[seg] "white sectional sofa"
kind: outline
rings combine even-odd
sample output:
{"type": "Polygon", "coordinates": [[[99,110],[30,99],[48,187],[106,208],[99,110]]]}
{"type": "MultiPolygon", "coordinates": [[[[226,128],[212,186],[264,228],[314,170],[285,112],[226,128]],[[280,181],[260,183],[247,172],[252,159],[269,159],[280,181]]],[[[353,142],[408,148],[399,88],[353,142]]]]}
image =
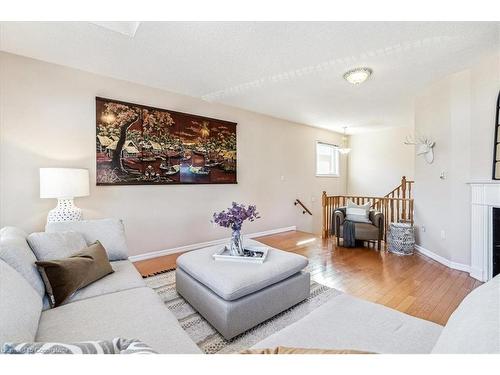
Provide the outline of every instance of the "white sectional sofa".
{"type": "Polygon", "coordinates": [[[44,298],[43,283],[34,265],[36,259],[26,240],[27,234],[17,228],[7,227],[0,230],[0,346],[5,342],[58,342],[69,343],[83,341],[108,340],[116,337],[141,339],[159,353],[200,353],[200,350],[181,327],[175,317],[165,306],[157,294],[145,284],[142,278],[130,261],[126,260],[110,262],[115,272],[80,290],[64,305],[51,309],[43,302],[44,298]]]}
{"type": "Polygon", "coordinates": [[[272,348],[277,346],[322,349],[352,349],[380,353],[440,353],[457,354],[480,353],[500,353],[500,274],[490,281],[471,292],[462,302],[452,315],[444,327],[428,321],[416,318],[384,306],[366,301],[344,294],[333,298],[297,322],[274,334],[255,345],[254,348],[272,348]]]}
{"type": "MultiPolygon", "coordinates": [[[[5,342],[59,342],[68,343],[82,341],[107,340],[117,337],[141,340],[160,353],[202,353],[182,328],[176,319],[153,290],[147,287],[132,263],[127,260],[110,262],[115,272],[80,290],[64,305],[51,309],[43,302],[45,293],[42,281],[34,265],[36,259],[26,240],[27,234],[16,228],[8,227],[0,230],[0,346],[5,342]]],[[[500,275],[481,286],[468,295],[453,314],[445,327],[407,315],[383,306],[355,298],[345,294],[336,296],[300,320],[256,344],[253,348],[269,348],[279,346],[322,349],[350,349],[384,353],[500,353],[500,275]]]]}

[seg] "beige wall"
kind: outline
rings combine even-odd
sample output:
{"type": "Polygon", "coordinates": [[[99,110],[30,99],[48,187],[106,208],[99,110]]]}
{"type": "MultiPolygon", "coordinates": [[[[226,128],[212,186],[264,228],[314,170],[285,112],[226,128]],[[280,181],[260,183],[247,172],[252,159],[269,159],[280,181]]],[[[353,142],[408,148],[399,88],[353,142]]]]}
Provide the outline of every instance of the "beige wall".
{"type": "Polygon", "coordinates": [[[413,124],[409,127],[402,127],[358,134],[350,136],[350,146],[353,150],[349,153],[348,162],[348,193],[352,195],[383,196],[400,184],[403,175],[412,180],[414,176],[414,147],[404,145],[405,138],[413,133],[413,124]]]}
{"type": "Polygon", "coordinates": [[[430,86],[416,99],[415,110],[415,132],[432,138],[437,142],[434,148],[435,162],[429,165],[418,156],[415,163],[415,217],[418,233],[418,243],[423,247],[451,261],[468,265],[470,261],[470,191],[467,183],[472,179],[491,180],[495,113],[496,101],[500,87],[500,57],[498,54],[486,58],[470,69],[449,76],[430,86]],[[440,172],[445,172],[446,179],[440,179],[440,172]]]}
{"type": "Polygon", "coordinates": [[[209,221],[213,212],[225,208],[233,201],[255,203],[263,218],[244,227],[244,233],[256,232],[295,225],[301,230],[319,232],[321,223],[321,194],[324,189],[330,194],[345,194],[346,178],[345,160],[341,161],[341,178],[315,178],[315,140],[340,143],[340,135],[334,133],[188,97],[9,54],[0,53],[0,226],[12,225],[21,227],[28,231],[39,231],[43,229],[47,212],[56,204],[55,200],[39,199],[38,168],[56,166],[89,168],[91,175],[91,196],[75,200],[83,210],[86,218],[115,217],[124,219],[132,255],[226,237],[227,231],[212,226],[209,221]],[[95,187],[95,95],[238,122],[238,185],[232,185],[95,187]],[[304,215],[292,204],[295,198],[299,198],[312,208],[314,216],[304,215]]]}

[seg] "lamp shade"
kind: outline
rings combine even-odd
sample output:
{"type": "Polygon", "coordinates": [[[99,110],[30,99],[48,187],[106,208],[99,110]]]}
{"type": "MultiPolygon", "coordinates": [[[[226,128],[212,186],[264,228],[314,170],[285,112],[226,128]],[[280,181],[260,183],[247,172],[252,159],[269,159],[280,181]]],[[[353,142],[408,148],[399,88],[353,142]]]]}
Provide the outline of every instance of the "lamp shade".
{"type": "Polygon", "coordinates": [[[71,198],[85,196],[89,196],[89,173],[87,169],[61,168],[40,168],[40,198],[71,198]]]}

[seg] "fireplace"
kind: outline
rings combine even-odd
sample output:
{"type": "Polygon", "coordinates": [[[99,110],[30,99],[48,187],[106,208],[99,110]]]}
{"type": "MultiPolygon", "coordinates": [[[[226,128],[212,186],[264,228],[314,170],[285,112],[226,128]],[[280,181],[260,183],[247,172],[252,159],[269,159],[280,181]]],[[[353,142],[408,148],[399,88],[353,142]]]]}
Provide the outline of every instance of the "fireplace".
{"type": "Polygon", "coordinates": [[[492,248],[492,276],[494,277],[500,273],[500,208],[496,207],[492,207],[492,241],[493,239],[492,248]]]}
{"type": "Polygon", "coordinates": [[[487,281],[496,275],[500,273],[500,181],[494,181],[490,180],[482,182],[480,181],[470,183],[471,187],[471,218],[470,222],[471,226],[470,246],[471,252],[470,275],[475,278],[481,281],[487,281]]]}

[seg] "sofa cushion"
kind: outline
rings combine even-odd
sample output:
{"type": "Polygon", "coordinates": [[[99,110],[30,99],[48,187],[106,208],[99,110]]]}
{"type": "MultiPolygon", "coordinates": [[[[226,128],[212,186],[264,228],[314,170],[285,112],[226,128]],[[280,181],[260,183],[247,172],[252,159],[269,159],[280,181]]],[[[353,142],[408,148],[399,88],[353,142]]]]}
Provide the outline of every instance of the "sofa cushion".
{"type": "Polygon", "coordinates": [[[181,327],[173,314],[169,311],[156,293],[151,288],[143,287],[104,295],[75,302],[45,311],[41,315],[36,341],[47,342],[62,342],[66,343],[84,341],[109,340],[115,337],[135,338],[140,340],[160,353],[200,353],[200,350],[181,327]]]}
{"type": "Polygon", "coordinates": [[[31,286],[35,289],[41,299],[45,294],[45,288],[40,275],[35,265],[36,258],[26,240],[27,234],[19,228],[11,227],[5,227],[0,230],[0,258],[12,267],[24,277],[31,286]]]}
{"type": "Polygon", "coordinates": [[[434,353],[445,353],[454,354],[469,353],[473,354],[478,353],[493,353],[500,354],[500,274],[493,279],[472,291],[462,302],[450,317],[441,335],[432,351],[434,353]]]}
{"type": "MultiPolygon", "coordinates": [[[[229,301],[237,299],[281,281],[299,272],[307,266],[308,259],[300,255],[271,248],[269,250],[267,258],[262,264],[255,264],[221,261],[215,261],[213,257],[214,253],[220,250],[220,245],[189,252],[182,255],[177,259],[177,266],[225,300],[229,301]]],[[[254,240],[245,240],[246,245],[266,246],[254,240]]]]}
{"type": "Polygon", "coordinates": [[[123,223],[120,219],[98,219],[96,220],[88,220],[69,222],[59,222],[47,223],[46,228],[46,232],[54,232],[75,231],[81,233],[85,239],[88,245],[100,241],[106,250],[110,261],[128,259],[128,251],[123,223]]]}
{"type": "Polygon", "coordinates": [[[133,264],[127,260],[119,261],[110,262],[114,272],[95,282],[79,290],[68,299],[65,303],[68,303],[93,297],[125,290],[136,288],[145,287],[146,285],[143,279],[133,264]]]}
{"type": "Polygon", "coordinates": [[[430,353],[441,332],[442,327],[434,323],[419,319],[375,303],[364,301],[348,295],[343,294],[334,297],[330,300],[300,320],[256,344],[253,348],[269,348],[279,346],[324,349],[340,348],[358,350],[379,353],[430,353]]]}
{"type": "Polygon", "coordinates": [[[69,231],[65,232],[50,233],[46,232],[38,232],[32,233],[26,238],[29,244],[38,261],[46,261],[67,258],[87,247],[87,244],[82,234],[74,231],[69,231]]]}
{"type": "Polygon", "coordinates": [[[7,342],[17,342],[34,341],[42,308],[42,300],[39,295],[21,274],[5,262],[0,259],[0,344],[7,342]]]}

